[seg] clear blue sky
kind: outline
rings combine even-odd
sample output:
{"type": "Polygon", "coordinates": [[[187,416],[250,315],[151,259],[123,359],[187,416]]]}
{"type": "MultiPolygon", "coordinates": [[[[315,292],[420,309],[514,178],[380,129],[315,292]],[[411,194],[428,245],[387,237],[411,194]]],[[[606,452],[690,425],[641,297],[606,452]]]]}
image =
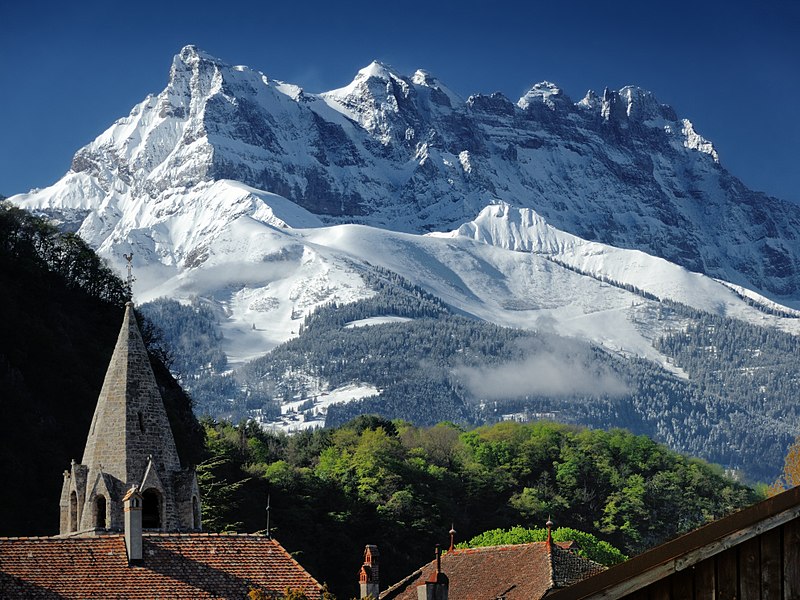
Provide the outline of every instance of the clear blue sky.
{"type": "Polygon", "coordinates": [[[68,170],[73,153],[129,111],[149,93],[159,93],[165,86],[172,57],[184,45],[192,43],[232,64],[245,64],[314,92],[342,86],[374,58],[409,74],[424,67],[462,96],[500,91],[515,100],[537,81],[554,81],[576,101],[589,89],[618,88],[631,83],[650,90],[695,124],[697,130],[716,145],[724,165],[751,187],[800,204],[800,2],[796,0],[678,0],[669,2],[584,0],[420,2],[416,0],[331,2],[293,0],[153,2],[3,0],[0,4],[0,193],[7,195],[49,185],[68,170]]]}

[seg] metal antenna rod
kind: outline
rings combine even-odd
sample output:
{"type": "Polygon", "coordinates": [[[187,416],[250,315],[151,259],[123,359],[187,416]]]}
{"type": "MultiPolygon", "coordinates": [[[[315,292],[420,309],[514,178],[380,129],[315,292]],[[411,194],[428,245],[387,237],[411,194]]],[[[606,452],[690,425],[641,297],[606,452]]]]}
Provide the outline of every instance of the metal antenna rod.
{"type": "Polygon", "coordinates": [[[268,538],[271,538],[270,529],[270,504],[271,496],[272,495],[268,494],[266,509],[266,533],[268,538]]]}

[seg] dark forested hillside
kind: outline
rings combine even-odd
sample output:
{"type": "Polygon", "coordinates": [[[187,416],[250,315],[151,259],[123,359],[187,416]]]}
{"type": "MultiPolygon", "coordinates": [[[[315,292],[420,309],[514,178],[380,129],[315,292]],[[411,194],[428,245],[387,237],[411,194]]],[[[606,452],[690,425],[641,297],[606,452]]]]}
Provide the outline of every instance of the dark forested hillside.
{"type": "MultiPolygon", "coordinates": [[[[58,513],[63,471],[68,468],[71,459],[80,460],[99,391],[122,322],[124,302],[129,298],[125,286],[77,236],[61,234],[40,219],[0,204],[0,397],[0,472],[4,473],[0,499],[0,535],[50,535],[58,532],[58,513]]],[[[163,365],[153,364],[184,462],[199,462],[203,436],[192,414],[190,402],[163,365]]]]}
{"type": "MultiPolygon", "coordinates": [[[[567,340],[543,333],[508,329],[441,311],[421,318],[407,311],[387,309],[381,295],[397,295],[397,290],[386,290],[370,300],[343,307],[330,306],[319,310],[308,319],[301,336],[275,349],[269,356],[252,362],[240,371],[238,381],[255,389],[273,389],[279,397],[303,397],[310,376],[326,380],[334,387],[353,381],[371,383],[381,390],[380,396],[329,408],[327,425],[339,425],[365,412],[429,425],[444,419],[475,424],[496,421],[503,414],[530,418],[543,414],[560,421],[602,428],[622,427],[653,437],[675,449],[743,471],[753,481],[772,481],[780,468],[785,449],[792,439],[792,421],[779,417],[795,413],[783,409],[793,397],[786,386],[791,385],[797,353],[786,358],[786,347],[796,342],[792,336],[741,324],[731,319],[716,318],[718,336],[725,336],[727,353],[746,358],[728,361],[727,376],[717,380],[714,365],[696,362],[688,380],[677,377],[644,359],[622,359],[577,341],[567,340]],[[471,373],[492,374],[493,369],[513,367],[508,377],[537,377],[529,363],[530,356],[546,356],[562,370],[574,369],[576,378],[587,378],[593,385],[581,388],[551,389],[519,396],[481,397],[470,384],[471,373]],[[416,317],[410,322],[351,328],[341,326],[349,321],[383,314],[416,317]],[[759,364],[772,363],[753,374],[748,356],[755,354],[759,364]],[[769,385],[770,379],[778,382],[760,396],[746,397],[769,385]],[[748,334],[738,346],[733,341],[736,330],[748,334]],[[765,411],[763,402],[773,407],[765,411]]],[[[682,365],[679,355],[702,345],[702,340],[677,335],[664,343],[664,351],[682,365]]],[[[700,324],[704,314],[695,312],[688,317],[700,324]]],[[[663,310],[685,310],[681,307],[667,307],[663,310]]]]}
{"type": "Polygon", "coordinates": [[[152,302],[142,305],[139,310],[151,323],[156,323],[164,342],[164,349],[170,357],[170,370],[177,376],[189,379],[195,376],[223,371],[227,363],[226,354],[219,348],[222,336],[217,319],[209,308],[197,299],[189,305],[184,305],[174,300],[160,298],[152,302]]]}
{"type": "Polygon", "coordinates": [[[758,327],[747,323],[691,310],[685,307],[677,307],[692,318],[692,323],[684,330],[662,338],[658,345],[659,350],[674,359],[674,363],[686,371],[699,387],[708,393],[724,397],[742,409],[759,413],[769,417],[796,423],[800,420],[800,407],[795,396],[800,384],[800,337],[769,328],[758,327]]]}

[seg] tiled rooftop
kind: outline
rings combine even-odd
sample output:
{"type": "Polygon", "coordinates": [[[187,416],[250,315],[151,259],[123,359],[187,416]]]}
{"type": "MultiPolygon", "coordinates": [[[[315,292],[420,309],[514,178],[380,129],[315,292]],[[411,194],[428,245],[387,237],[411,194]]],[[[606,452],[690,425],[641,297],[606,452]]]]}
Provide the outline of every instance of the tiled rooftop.
{"type": "Polygon", "coordinates": [[[246,599],[249,591],[255,587],[267,592],[285,592],[286,588],[301,589],[310,599],[320,598],[320,585],[275,541],[259,535],[175,534],[143,534],[143,560],[140,566],[128,566],[124,537],[120,534],[79,538],[0,538],[0,598],[61,599],[101,599],[227,598],[246,599]]]}
{"type": "MultiPolygon", "coordinates": [[[[557,544],[550,546],[544,541],[526,544],[485,547],[457,550],[443,554],[441,561],[442,572],[449,578],[449,597],[455,600],[482,600],[498,598],[509,600],[537,600],[543,597],[549,590],[566,586],[605,569],[601,565],[580,557],[557,544]]],[[[435,559],[399,583],[381,593],[381,600],[417,600],[417,587],[430,577],[436,569],[435,559]]]]}

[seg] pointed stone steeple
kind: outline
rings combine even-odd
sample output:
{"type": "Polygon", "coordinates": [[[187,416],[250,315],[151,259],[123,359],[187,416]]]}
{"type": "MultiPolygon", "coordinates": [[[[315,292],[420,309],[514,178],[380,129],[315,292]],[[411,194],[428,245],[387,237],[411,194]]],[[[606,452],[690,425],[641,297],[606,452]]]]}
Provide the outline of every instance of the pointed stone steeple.
{"type": "Polygon", "coordinates": [[[142,338],[134,315],[132,302],[127,304],[123,322],[98,400],[84,452],[82,463],[88,466],[102,464],[104,472],[126,482],[143,476],[150,454],[156,463],[171,471],[180,469],[180,463],[169,423],[142,338]]]}
{"type": "Polygon", "coordinates": [[[81,464],[72,464],[71,472],[66,472],[61,501],[61,533],[103,529],[123,529],[123,495],[134,485],[141,491],[143,500],[143,528],[166,530],[188,530],[200,528],[199,495],[194,469],[182,469],[167,416],[135,317],[132,303],[127,303],[123,322],[95,409],[81,464]]]}

